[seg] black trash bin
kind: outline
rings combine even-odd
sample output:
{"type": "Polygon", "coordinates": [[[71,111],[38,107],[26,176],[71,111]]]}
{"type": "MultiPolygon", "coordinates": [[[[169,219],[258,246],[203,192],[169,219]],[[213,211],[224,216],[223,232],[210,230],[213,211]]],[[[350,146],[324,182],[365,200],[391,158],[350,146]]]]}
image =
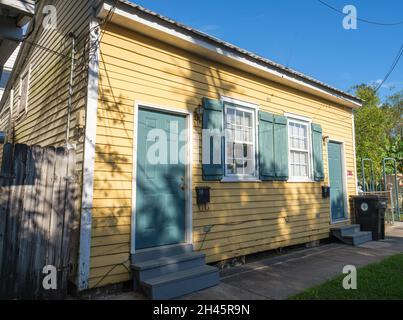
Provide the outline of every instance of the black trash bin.
{"type": "Polygon", "coordinates": [[[378,195],[362,195],[354,197],[355,220],[357,224],[360,224],[362,231],[371,231],[372,233],[373,240],[380,240],[385,239],[385,213],[387,206],[388,200],[386,197],[378,195]]]}

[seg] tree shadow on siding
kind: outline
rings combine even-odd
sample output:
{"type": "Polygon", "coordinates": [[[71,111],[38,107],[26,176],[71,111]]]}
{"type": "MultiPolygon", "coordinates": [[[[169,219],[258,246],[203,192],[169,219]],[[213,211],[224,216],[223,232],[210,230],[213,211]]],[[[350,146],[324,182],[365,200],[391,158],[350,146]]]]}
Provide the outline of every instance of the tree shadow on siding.
{"type": "MultiPolygon", "coordinates": [[[[194,151],[192,195],[194,249],[206,252],[208,261],[213,262],[223,259],[230,259],[261,251],[275,249],[298,243],[308,242],[324,232],[329,221],[328,212],[328,200],[321,199],[321,189],[318,183],[299,185],[282,182],[242,183],[226,183],[202,181],[201,148],[201,122],[196,119],[193,124],[195,129],[194,140],[195,144],[194,151]],[[210,210],[205,212],[198,209],[194,199],[196,186],[211,186],[211,199],[210,210]]],[[[149,46],[161,52],[170,52],[162,59],[140,67],[146,68],[155,81],[149,81],[140,85],[136,82],[137,78],[148,79],[141,71],[136,72],[135,78],[126,81],[132,83],[135,94],[140,96],[143,101],[145,94],[149,103],[170,107],[181,108],[193,113],[200,106],[202,97],[218,99],[223,95],[247,101],[253,93],[245,92],[248,88],[240,88],[238,76],[253,82],[263,82],[267,88],[272,83],[268,81],[218,64],[202,57],[190,57],[189,53],[166,45],[161,42],[133,34],[129,35],[134,39],[139,38],[149,46]],[[138,92],[140,88],[145,88],[144,92],[138,92]],[[236,79],[230,80],[232,73],[236,79]]],[[[114,84],[116,79],[123,79],[122,75],[127,75],[121,68],[122,74],[116,72],[108,72],[108,66],[104,61],[103,88],[101,94],[106,110],[118,112],[109,120],[118,126],[128,117],[122,115],[121,106],[127,109],[133,108],[133,100],[121,93],[116,97],[114,84]]],[[[122,164],[129,162],[128,157],[113,151],[107,158],[111,161],[106,161],[112,170],[123,170],[122,164]]],[[[134,66],[143,62],[125,59],[124,51],[129,49],[121,48],[122,52],[121,60],[134,66]]],[[[132,133],[125,129],[121,133],[122,137],[131,137],[132,133]]],[[[267,101],[261,100],[262,110],[269,110],[267,101]]],[[[113,185],[106,176],[103,182],[113,190],[113,185]]],[[[137,208],[138,212],[148,208],[137,208]]]]}

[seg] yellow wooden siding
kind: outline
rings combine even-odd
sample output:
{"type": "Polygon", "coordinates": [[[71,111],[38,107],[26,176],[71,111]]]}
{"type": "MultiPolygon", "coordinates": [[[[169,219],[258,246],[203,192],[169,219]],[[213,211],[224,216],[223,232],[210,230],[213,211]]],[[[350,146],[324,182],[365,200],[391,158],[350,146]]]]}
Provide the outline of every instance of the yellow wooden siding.
{"type": "MultiPolygon", "coordinates": [[[[132,181],[132,150],[134,138],[133,124],[135,101],[156,105],[179,108],[193,111],[201,102],[202,97],[218,98],[223,95],[260,105],[260,109],[278,114],[289,112],[312,118],[315,123],[321,124],[325,135],[345,142],[347,169],[354,171],[351,110],[327,101],[226,66],[208,60],[116,26],[109,25],[102,39],[96,157],[90,281],[90,287],[108,284],[131,279],[124,265],[129,260],[132,181]],[[113,268],[112,273],[104,277],[113,268]]],[[[207,212],[200,212],[193,198],[193,229],[195,249],[206,253],[208,263],[234,257],[329,237],[330,215],[329,201],[321,198],[321,183],[287,183],[283,182],[235,183],[203,182],[201,175],[201,138],[194,137],[193,191],[196,185],[210,186],[212,199],[207,212]],[[205,225],[215,225],[206,238],[203,230],[205,225]]],[[[355,193],[355,179],[348,179],[349,193],[355,193]]],[[[200,124],[195,121],[194,126],[200,136],[200,124]]],[[[327,167],[327,153],[324,147],[325,171],[327,167]]]]}

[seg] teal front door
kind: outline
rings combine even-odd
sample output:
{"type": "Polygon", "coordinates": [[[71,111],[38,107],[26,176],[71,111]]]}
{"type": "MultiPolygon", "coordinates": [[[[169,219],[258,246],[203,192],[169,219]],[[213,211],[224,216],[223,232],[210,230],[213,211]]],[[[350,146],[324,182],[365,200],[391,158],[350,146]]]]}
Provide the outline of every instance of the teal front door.
{"type": "Polygon", "coordinates": [[[330,190],[331,210],[331,216],[333,222],[345,219],[346,217],[345,199],[343,177],[342,152],[342,143],[330,142],[328,144],[328,158],[330,190]]]}
{"type": "Polygon", "coordinates": [[[186,117],[145,109],[139,107],[138,122],[137,164],[136,199],[136,217],[135,246],[137,250],[167,245],[177,244],[185,242],[185,182],[186,170],[184,162],[187,153],[186,142],[180,135],[186,128],[186,117]]]}

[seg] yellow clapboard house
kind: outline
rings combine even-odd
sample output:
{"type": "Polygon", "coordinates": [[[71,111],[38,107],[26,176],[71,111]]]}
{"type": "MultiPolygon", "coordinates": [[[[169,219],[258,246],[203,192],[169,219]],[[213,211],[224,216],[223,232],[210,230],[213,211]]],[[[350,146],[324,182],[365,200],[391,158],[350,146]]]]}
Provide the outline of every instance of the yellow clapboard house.
{"type": "MultiPolygon", "coordinates": [[[[82,194],[80,202],[80,237],[76,265],[75,283],[79,291],[134,280],[134,285],[145,290],[153,298],[172,297],[165,291],[177,290],[176,295],[214,285],[218,280],[215,268],[204,265],[283,247],[314,242],[329,237],[332,226],[350,224],[348,197],[356,194],[357,179],[355,161],[354,120],[353,110],[362,104],[358,98],[290,69],[230,44],[180,24],[127,1],[105,1],[56,1],[64,11],[66,32],[73,16],[76,21],[74,28],[78,34],[88,34],[88,42],[79,44],[76,55],[84,55],[85,71],[78,70],[74,84],[72,121],[68,126],[65,105],[58,100],[69,97],[67,91],[58,99],[53,95],[48,105],[38,103],[57,85],[51,75],[31,70],[31,87],[26,114],[14,122],[15,142],[56,145],[64,143],[66,128],[72,131],[71,140],[79,151],[77,170],[82,173],[82,194]],[[165,146],[155,131],[167,134],[166,156],[157,151],[157,160],[168,159],[167,163],[150,160],[149,155],[155,146],[165,146]],[[225,132],[220,137],[215,132],[225,132]]],[[[6,130],[10,112],[9,94],[2,102],[3,107],[0,130],[6,130]]],[[[45,68],[49,63],[58,66],[57,58],[45,60],[27,52],[31,65],[40,60],[45,68]]],[[[50,37],[39,31],[37,41],[50,37]]],[[[62,80],[67,82],[67,68],[62,80]]]]}

